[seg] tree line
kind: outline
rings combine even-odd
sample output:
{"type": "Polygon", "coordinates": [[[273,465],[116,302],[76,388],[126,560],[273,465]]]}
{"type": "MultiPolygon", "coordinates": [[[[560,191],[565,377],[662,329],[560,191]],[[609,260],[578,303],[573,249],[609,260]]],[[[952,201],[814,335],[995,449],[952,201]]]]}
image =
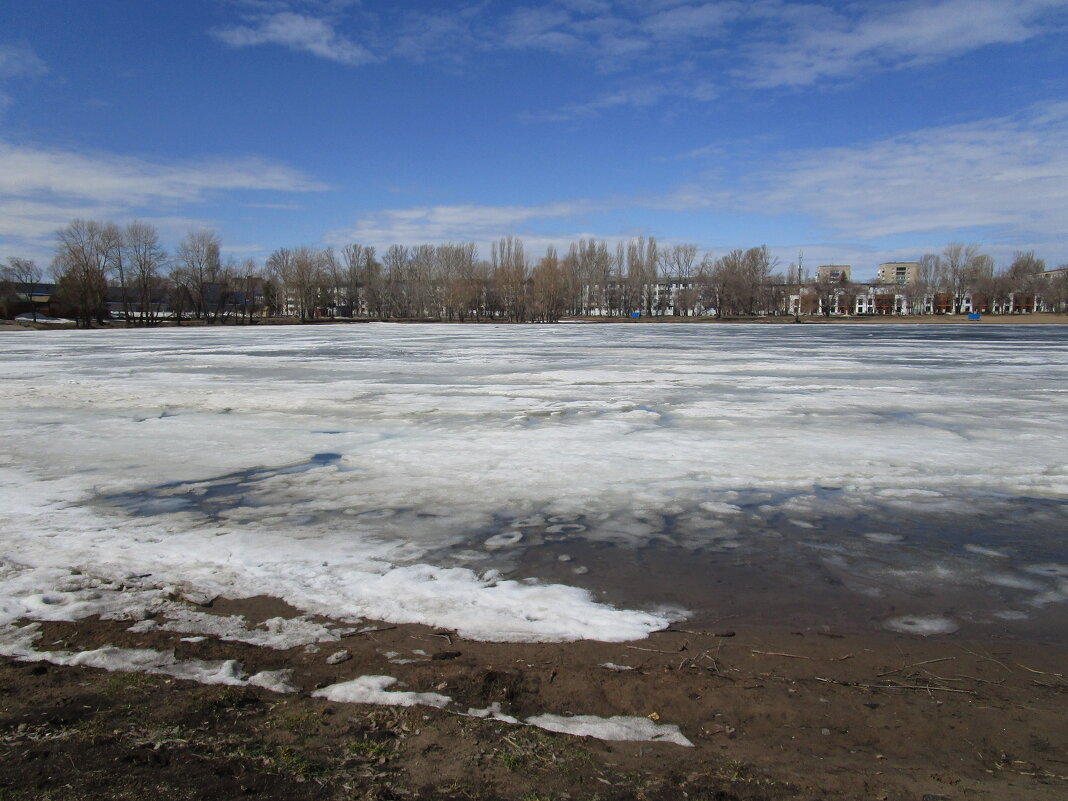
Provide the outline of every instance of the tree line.
{"type": "MultiPolygon", "coordinates": [[[[854,290],[848,282],[810,279],[793,264],[783,270],[766,246],[732,250],[718,259],[690,244],[662,246],[652,237],[639,237],[610,247],[604,240],[580,239],[561,252],[551,245],[542,257],[531,257],[518,237],[506,237],[492,243],[488,258],[481,258],[474,243],[392,245],[380,254],[373,246],[353,243],[339,249],[310,247],[278,248],[261,264],[252,259],[223,259],[219,236],[211,230],[191,231],[168,253],[153,225],[135,221],[122,228],[114,223],[77,219],[57,233],[51,276],[55,284],[53,307],[61,307],[82,326],[98,325],[110,316],[121,317],[129,325],[152,325],[167,317],[179,322],[191,318],[213,323],[247,321],[262,316],[295,316],[304,321],[324,316],[363,317],[382,320],[504,320],[520,322],[551,322],[567,316],[702,315],[737,317],[791,313],[790,298],[798,299],[794,311],[808,313],[843,307],[854,290]]],[[[1008,268],[996,271],[993,259],[972,245],[950,245],[941,253],[922,257],[916,280],[900,289],[914,310],[933,292],[949,293],[958,313],[966,292],[980,292],[989,298],[1008,298],[1012,293],[1041,292],[1055,295],[1059,306],[1068,301],[1068,285],[1036,278],[1046,267],[1033,253],[1019,253],[1008,268]]],[[[31,260],[12,258],[3,268],[4,298],[25,293],[42,279],[43,273],[31,260]]]]}

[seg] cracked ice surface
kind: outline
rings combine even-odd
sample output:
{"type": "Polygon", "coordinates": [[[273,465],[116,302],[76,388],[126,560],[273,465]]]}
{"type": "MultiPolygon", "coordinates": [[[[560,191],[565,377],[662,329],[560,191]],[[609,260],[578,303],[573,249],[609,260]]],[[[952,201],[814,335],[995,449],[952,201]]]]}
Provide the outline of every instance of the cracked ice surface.
{"type": "Polygon", "coordinates": [[[873,326],[369,326],[21,333],[5,335],[0,388],[0,619],[73,619],[128,603],[109,592],[72,588],[72,568],[105,581],[138,576],[147,588],[182,584],[207,595],[276,595],[307,612],[446,626],[472,637],[509,640],[632,639],[667,624],[678,609],[612,609],[578,587],[517,580],[509,571],[524,550],[601,543],[635,549],[653,544],[772,560],[812,554],[859,593],[878,594],[881,587],[945,584],[1004,594],[1003,620],[1068,600],[1068,560],[1063,543],[1068,479],[1068,333],[1059,327],[873,326]],[[942,535],[944,521],[986,521],[942,535]]]}

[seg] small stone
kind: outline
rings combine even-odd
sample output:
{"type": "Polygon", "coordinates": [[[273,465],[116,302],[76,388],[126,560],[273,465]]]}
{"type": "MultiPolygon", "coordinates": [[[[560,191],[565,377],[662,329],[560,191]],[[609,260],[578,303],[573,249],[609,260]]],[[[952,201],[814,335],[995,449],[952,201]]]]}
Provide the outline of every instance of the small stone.
{"type": "Polygon", "coordinates": [[[326,659],[326,663],[332,665],[339,664],[353,658],[350,652],[346,650],[341,650],[332,654],[326,659]]]}
{"type": "Polygon", "coordinates": [[[821,734],[825,736],[829,736],[831,734],[831,730],[828,728],[822,728],[821,730],[821,734]]]}

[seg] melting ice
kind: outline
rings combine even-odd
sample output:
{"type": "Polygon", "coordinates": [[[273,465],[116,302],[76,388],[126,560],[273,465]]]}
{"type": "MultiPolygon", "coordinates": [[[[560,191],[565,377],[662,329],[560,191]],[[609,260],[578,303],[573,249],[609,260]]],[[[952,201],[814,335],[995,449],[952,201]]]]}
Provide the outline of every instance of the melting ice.
{"type": "Polygon", "coordinates": [[[918,598],[913,608],[885,610],[885,627],[920,634],[951,632],[961,619],[1015,621],[1068,601],[1068,557],[1064,543],[1068,478],[1068,331],[1050,326],[368,326],[22,333],[5,335],[0,390],[0,620],[77,618],[117,601],[68,586],[73,575],[111,581],[137,575],[145,586],[182,585],[207,595],[276,595],[308,613],[447,626],[471,637],[505,640],[630,639],[643,636],[703,602],[698,596],[666,604],[604,603],[590,559],[602,548],[631,561],[665,548],[699,556],[710,573],[726,577],[741,563],[788,575],[810,564],[857,598],[880,599],[899,591],[918,598]],[[977,600],[970,608],[924,608],[923,593],[950,586],[977,600]]]}

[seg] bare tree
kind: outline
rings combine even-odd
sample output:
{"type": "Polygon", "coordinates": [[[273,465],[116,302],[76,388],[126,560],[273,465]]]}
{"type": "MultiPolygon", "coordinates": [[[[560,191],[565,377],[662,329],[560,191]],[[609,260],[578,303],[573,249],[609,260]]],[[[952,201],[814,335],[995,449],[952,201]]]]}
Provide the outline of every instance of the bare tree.
{"type": "Polygon", "coordinates": [[[1035,298],[1041,288],[1042,281],[1039,277],[1047,268],[1044,260],[1036,257],[1034,251],[1023,252],[1019,251],[1015,253],[1014,260],[1005,273],[1004,282],[1004,289],[1014,301],[1018,302],[1025,297],[1029,299],[1031,307],[1034,308],[1035,298]]]}
{"type": "Polygon", "coordinates": [[[673,306],[673,312],[675,316],[691,313],[694,305],[695,297],[693,291],[684,299],[681,295],[692,288],[694,276],[695,264],[698,250],[696,245],[688,244],[680,244],[661,250],[659,254],[660,273],[673,285],[675,293],[675,302],[673,306]]]}
{"type": "Polygon", "coordinates": [[[114,226],[90,220],[76,219],[57,233],[56,253],[52,267],[59,296],[73,308],[78,326],[91,327],[94,321],[101,324],[107,312],[106,297],[108,282],[108,274],[114,259],[114,250],[117,244],[114,226]]]}
{"type": "Polygon", "coordinates": [[[437,257],[442,285],[442,299],[448,319],[459,319],[462,323],[472,312],[478,315],[481,302],[481,284],[477,267],[477,249],[474,243],[450,244],[438,245],[437,257]]]}
{"type": "Polygon", "coordinates": [[[323,261],[322,252],[314,248],[303,246],[292,250],[290,277],[287,287],[292,293],[302,323],[315,316],[317,303],[320,298],[320,291],[324,281],[323,261]]]}
{"type": "Polygon", "coordinates": [[[825,317],[829,317],[833,313],[841,312],[839,301],[849,294],[849,283],[844,274],[836,277],[827,272],[822,272],[812,284],[812,293],[815,298],[815,309],[825,317]]]}
{"type": "Polygon", "coordinates": [[[236,300],[241,315],[245,320],[247,324],[252,324],[254,314],[258,308],[257,297],[263,286],[263,277],[254,259],[248,257],[236,271],[236,300]]]}
{"type": "Polygon", "coordinates": [[[565,306],[564,283],[555,247],[549,246],[545,257],[538,262],[531,275],[531,310],[533,318],[544,322],[555,322],[559,320],[565,306]]]}
{"type": "Polygon", "coordinates": [[[491,244],[491,260],[495,285],[503,312],[510,320],[519,321],[527,319],[527,300],[526,285],[528,274],[522,239],[507,237],[491,244]]]}
{"type": "MultiPolygon", "coordinates": [[[[142,325],[146,325],[155,320],[159,310],[157,301],[162,289],[161,271],[166,264],[167,254],[160,244],[158,234],[154,226],[136,220],[127,225],[121,235],[126,258],[127,269],[133,284],[133,294],[137,301],[139,319],[142,325]]],[[[127,322],[129,323],[129,301],[126,300],[127,322]]]]}
{"type": "Polygon", "coordinates": [[[408,318],[412,317],[412,304],[409,290],[408,273],[410,254],[407,247],[397,244],[393,244],[387,250],[383,258],[383,266],[385,273],[385,282],[389,303],[387,315],[393,317],[408,318]]]}
{"type": "Polygon", "coordinates": [[[219,237],[211,230],[190,231],[178,246],[177,259],[184,268],[195,316],[199,318],[206,316],[213,305],[213,294],[219,290],[216,284],[221,269],[219,237]]]}
{"type": "Polygon", "coordinates": [[[6,267],[1,271],[0,278],[11,285],[13,291],[24,297],[30,305],[33,320],[37,322],[37,308],[33,299],[33,295],[36,285],[40,283],[42,276],[42,271],[33,260],[19,257],[11,257],[6,267]]]}
{"type": "Polygon", "coordinates": [[[1043,284],[1042,292],[1046,303],[1054,312],[1062,312],[1068,310],[1068,264],[1064,264],[1057,269],[1062,271],[1045,280],[1043,284]]]}
{"type": "Polygon", "coordinates": [[[350,316],[356,316],[361,313],[362,307],[368,293],[364,272],[365,258],[365,246],[356,243],[352,243],[342,248],[341,255],[344,266],[343,291],[342,296],[344,305],[348,307],[350,316]]]}
{"type": "Polygon", "coordinates": [[[952,294],[954,311],[959,314],[963,307],[964,300],[968,292],[979,280],[993,274],[993,261],[989,256],[980,253],[977,246],[952,243],[944,249],[940,265],[942,270],[942,283],[946,290],[952,294]]]}
{"type": "Polygon", "coordinates": [[[272,298],[270,303],[273,313],[285,315],[291,314],[291,289],[294,279],[292,261],[292,252],[286,248],[281,248],[274,251],[268,258],[266,262],[266,268],[270,281],[272,298]]]}

